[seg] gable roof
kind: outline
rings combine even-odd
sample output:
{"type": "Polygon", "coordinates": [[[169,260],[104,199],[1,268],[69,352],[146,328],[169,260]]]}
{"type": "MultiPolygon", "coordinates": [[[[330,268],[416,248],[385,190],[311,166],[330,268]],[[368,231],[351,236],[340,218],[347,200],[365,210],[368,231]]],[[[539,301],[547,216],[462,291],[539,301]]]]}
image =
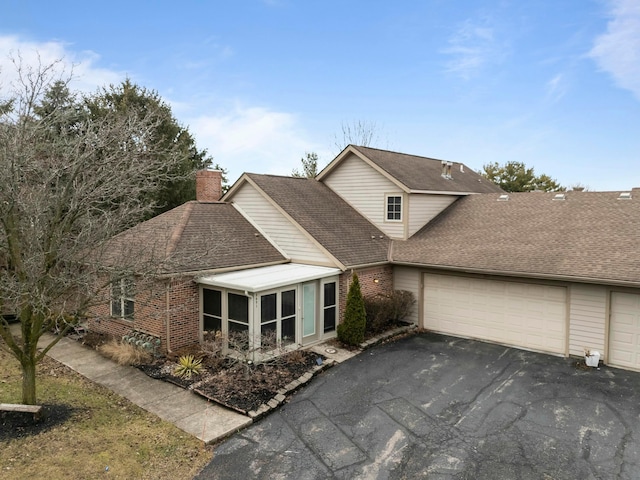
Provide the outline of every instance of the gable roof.
{"type": "Polygon", "coordinates": [[[567,192],[564,200],[553,200],[557,193],[530,192],[526,193],[509,193],[507,201],[498,201],[498,194],[474,195],[461,198],[407,241],[393,241],[391,260],[395,263],[420,265],[465,271],[527,276],[615,284],[640,285],[640,196],[627,200],[619,200],[619,192],[567,192]]]}
{"type": "Polygon", "coordinates": [[[389,240],[386,235],[359,213],[344,200],[324,184],[314,179],[254,174],[249,173],[244,176],[268,197],[294,222],[304,230],[344,267],[382,263],[388,260],[389,240]]]}
{"type": "Polygon", "coordinates": [[[110,242],[109,248],[116,252],[110,263],[117,266],[117,256],[127,252],[127,256],[136,255],[140,261],[160,266],[163,273],[179,273],[243,268],[287,262],[286,258],[266,239],[230,204],[220,202],[210,203],[201,203],[197,201],[191,201],[131,228],[114,237],[110,242]]]}
{"type": "Polygon", "coordinates": [[[406,191],[411,192],[434,192],[467,194],[472,193],[491,193],[502,192],[502,189],[463,164],[458,162],[451,162],[451,179],[443,176],[442,160],[353,145],[348,145],[316,178],[321,181],[326,177],[350,154],[354,154],[370,165],[406,191]]]}

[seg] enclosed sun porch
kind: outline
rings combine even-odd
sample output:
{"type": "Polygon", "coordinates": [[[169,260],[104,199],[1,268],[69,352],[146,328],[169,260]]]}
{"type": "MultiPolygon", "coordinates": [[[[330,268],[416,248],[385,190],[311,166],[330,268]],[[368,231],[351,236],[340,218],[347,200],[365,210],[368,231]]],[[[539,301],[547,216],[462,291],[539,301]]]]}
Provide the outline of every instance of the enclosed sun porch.
{"type": "Polygon", "coordinates": [[[226,339],[244,337],[251,352],[259,352],[272,345],[281,350],[290,350],[320,342],[336,336],[339,302],[339,277],[341,269],[289,263],[204,276],[195,280],[199,283],[201,339],[215,337],[226,339]]]}

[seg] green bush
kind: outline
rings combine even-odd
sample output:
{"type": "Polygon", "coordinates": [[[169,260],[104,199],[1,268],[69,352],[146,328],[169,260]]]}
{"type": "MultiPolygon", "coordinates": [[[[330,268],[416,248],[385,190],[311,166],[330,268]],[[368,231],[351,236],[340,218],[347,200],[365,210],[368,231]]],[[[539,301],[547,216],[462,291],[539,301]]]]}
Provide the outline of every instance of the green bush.
{"type": "Polygon", "coordinates": [[[399,323],[410,313],[412,308],[415,303],[415,299],[412,292],[401,290],[396,290],[388,295],[379,295],[365,298],[364,302],[366,314],[366,333],[377,334],[399,323]]]}
{"type": "Polygon", "coordinates": [[[344,319],[342,323],[337,326],[337,336],[339,341],[351,345],[360,345],[364,340],[366,321],[366,315],[364,301],[361,291],[358,275],[354,273],[347,297],[344,319]]]}

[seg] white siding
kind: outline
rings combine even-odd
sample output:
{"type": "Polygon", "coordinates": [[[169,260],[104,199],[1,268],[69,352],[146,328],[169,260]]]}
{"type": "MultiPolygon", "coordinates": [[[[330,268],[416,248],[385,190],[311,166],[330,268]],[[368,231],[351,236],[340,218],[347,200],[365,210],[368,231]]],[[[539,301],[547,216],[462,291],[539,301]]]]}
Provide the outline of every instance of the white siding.
{"type": "Polygon", "coordinates": [[[459,197],[452,195],[414,194],[411,194],[409,199],[408,232],[408,237],[410,237],[441,212],[455,201],[459,197]]]}
{"type": "Polygon", "coordinates": [[[335,266],[324,252],[319,248],[266,199],[250,184],[246,183],[234,195],[233,200],[241,209],[256,224],[280,247],[293,262],[314,264],[328,266],[335,266]]]}
{"type": "Polygon", "coordinates": [[[570,322],[569,355],[583,356],[585,348],[592,350],[599,351],[602,356],[605,352],[605,344],[607,289],[603,286],[592,285],[572,284],[570,290],[570,322]]]}
{"type": "Polygon", "coordinates": [[[402,190],[355,155],[351,155],[343,160],[334,172],[332,172],[323,182],[387,235],[392,238],[404,238],[404,222],[385,222],[386,207],[385,194],[403,195],[403,203],[406,202],[406,195],[403,194],[402,190]]]}
{"type": "Polygon", "coordinates": [[[421,279],[421,274],[420,270],[408,267],[394,267],[394,290],[406,290],[412,292],[414,295],[416,302],[410,315],[403,320],[409,322],[419,325],[419,304],[421,297],[421,287],[420,283],[421,279]]]}

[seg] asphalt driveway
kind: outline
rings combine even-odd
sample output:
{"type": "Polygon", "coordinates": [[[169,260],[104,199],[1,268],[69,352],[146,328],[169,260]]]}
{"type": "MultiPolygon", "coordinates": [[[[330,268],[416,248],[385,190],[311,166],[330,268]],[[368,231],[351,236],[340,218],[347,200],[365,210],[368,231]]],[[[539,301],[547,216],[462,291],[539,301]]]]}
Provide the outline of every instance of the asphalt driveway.
{"type": "Polygon", "coordinates": [[[213,460],[196,479],[372,479],[376,478],[491,479],[640,479],[640,374],[606,367],[588,370],[575,367],[576,361],[483,343],[432,334],[420,334],[394,343],[373,348],[320,375],[275,413],[226,440],[215,451],[213,460]]]}

